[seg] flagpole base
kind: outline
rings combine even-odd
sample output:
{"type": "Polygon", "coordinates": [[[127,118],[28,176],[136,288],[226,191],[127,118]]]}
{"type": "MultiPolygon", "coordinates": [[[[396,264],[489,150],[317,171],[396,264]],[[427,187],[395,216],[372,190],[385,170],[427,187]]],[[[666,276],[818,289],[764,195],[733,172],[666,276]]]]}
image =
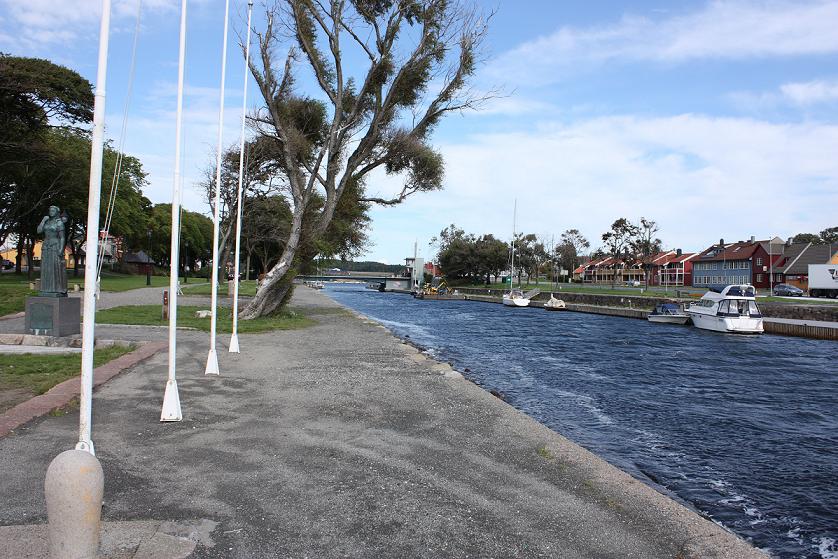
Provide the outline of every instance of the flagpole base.
{"type": "Polygon", "coordinates": [[[220,375],[216,349],[214,347],[209,350],[205,371],[205,375],[220,375]]]}
{"type": "Polygon", "coordinates": [[[104,479],[103,470],[99,461],[90,452],[78,450],[68,450],[58,455],[50,464],[47,470],[44,486],[47,509],[50,558],[97,558],[100,537],[104,479]]]}
{"type": "Polygon", "coordinates": [[[175,379],[169,379],[167,383],[164,396],[163,406],[160,419],[161,422],[177,422],[182,421],[182,415],[178,389],[177,383],[175,379]]]}
{"type": "Polygon", "coordinates": [[[240,353],[238,337],[235,333],[231,336],[229,348],[229,353],[240,353]]]}

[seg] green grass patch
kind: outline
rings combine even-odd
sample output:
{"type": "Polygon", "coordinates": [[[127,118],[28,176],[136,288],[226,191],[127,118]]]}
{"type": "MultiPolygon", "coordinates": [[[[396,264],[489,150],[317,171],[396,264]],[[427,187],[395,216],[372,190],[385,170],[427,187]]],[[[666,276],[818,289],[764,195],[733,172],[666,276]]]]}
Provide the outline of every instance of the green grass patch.
{"type": "MultiPolygon", "coordinates": [[[[163,326],[168,325],[168,320],[163,320],[161,314],[161,305],[138,305],[136,306],[123,306],[97,311],[96,322],[103,324],[118,324],[156,326],[163,326]]],[[[238,320],[238,333],[251,333],[275,330],[286,330],[302,328],[314,325],[315,321],[296,311],[288,310],[276,315],[249,320],[238,320]]],[[[190,327],[205,331],[210,331],[211,318],[199,318],[195,316],[196,311],[209,309],[198,306],[178,306],[177,326],[182,327],[190,327]]],[[[227,333],[232,332],[232,323],[231,310],[226,308],[220,308],[217,323],[217,331],[227,333]]]]}
{"type": "Polygon", "coordinates": [[[537,451],[538,455],[547,460],[553,460],[554,458],[553,454],[550,451],[546,446],[542,446],[537,449],[537,451]]]}
{"type": "MultiPolygon", "coordinates": [[[[103,272],[100,282],[100,288],[102,291],[119,292],[146,287],[146,275],[107,274],[103,272]]],[[[170,277],[166,276],[151,276],[151,287],[165,287],[169,286],[170,277]]],[[[73,283],[84,283],[84,278],[75,278],[69,277],[70,290],[73,283]]],[[[181,284],[183,284],[183,278],[181,278],[181,284]]]]}
{"type": "MultiPolygon", "coordinates": [[[[203,295],[210,296],[212,286],[210,282],[205,284],[193,286],[189,285],[186,286],[182,285],[184,295],[203,295]]],[[[244,296],[255,296],[257,288],[257,284],[256,280],[249,280],[240,282],[239,291],[239,295],[244,296]]],[[[228,290],[228,286],[226,282],[219,283],[218,291],[219,297],[227,297],[228,290]]]]}
{"type": "Polygon", "coordinates": [[[29,290],[28,282],[24,282],[19,284],[4,282],[0,287],[0,316],[11,314],[24,311],[25,307],[26,296],[37,295],[37,292],[29,290]]]}
{"type": "MultiPolygon", "coordinates": [[[[80,374],[81,360],[81,353],[60,355],[26,354],[4,355],[0,367],[0,390],[17,389],[25,389],[36,395],[44,393],[54,386],[64,381],[80,374]]],[[[94,366],[99,366],[133,350],[134,346],[113,346],[105,348],[97,349],[94,353],[94,366]]]]}

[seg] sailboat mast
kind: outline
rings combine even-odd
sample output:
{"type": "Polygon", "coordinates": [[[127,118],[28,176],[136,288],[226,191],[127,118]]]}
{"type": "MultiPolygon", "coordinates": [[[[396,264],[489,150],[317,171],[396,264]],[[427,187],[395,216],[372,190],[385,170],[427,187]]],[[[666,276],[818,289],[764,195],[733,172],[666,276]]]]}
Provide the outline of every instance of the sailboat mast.
{"type": "Polygon", "coordinates": [[[512,246],[511,268],[510,283],[510,294],[512,290],[513,281],[515,270],[514,262],[515,258],[515,240],[517,221],[517,198],[514,202],[513,221],[513,233],[511,246],[512,246]]]}

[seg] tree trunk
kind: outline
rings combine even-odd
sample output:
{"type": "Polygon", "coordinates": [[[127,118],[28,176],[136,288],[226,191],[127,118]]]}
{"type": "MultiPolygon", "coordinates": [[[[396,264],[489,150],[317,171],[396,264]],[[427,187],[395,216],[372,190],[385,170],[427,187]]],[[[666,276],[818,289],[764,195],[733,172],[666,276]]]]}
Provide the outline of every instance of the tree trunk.
{"type": "Polygon", "coordinates": [[[28,279],[33,281],[34,277],[34,241],[27,238],[26,243],[26,247],[28,267],[28,279]]]}
{"type": "Polygon", "coordinates": [[[252,250],[248,249],[247,251],[245,276],[246,281],[250,281],[250,272],[251,260],[252,250]]]}
{"type": "Polygon", "coordinates": [[[239,317],[244,320],[256,318],[274,313],[284,304],[291,295],[293,276],[287,277],[293,269],[293,262],[301,239],[304,205],[300,204],[295,209],[292,219],[291,229],[288,241],[279,262],[266,273],[264,280],[258,289],[256,294],[249,304],[241,311],[239,317]]]}
{"type": "Polygon", "coordinates": [[[18,235],[17,250],[15,261],[15,274],[22,274],[22,267],[24,244],[24,240],[22,235],[18,235]]]}

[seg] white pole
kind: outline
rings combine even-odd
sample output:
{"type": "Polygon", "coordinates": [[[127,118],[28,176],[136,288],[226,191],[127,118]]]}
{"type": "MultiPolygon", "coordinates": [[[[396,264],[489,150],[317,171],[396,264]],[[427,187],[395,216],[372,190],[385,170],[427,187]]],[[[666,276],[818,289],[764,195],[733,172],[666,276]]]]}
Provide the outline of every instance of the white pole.
{"type": "Polygon", "coordinates": [[[237,213],[234,270],[234,285],[232,318],[233,326],[229,349],[230,353],[240,353],[237,332],[238,316],[239,270],[241,234],[242,209],[243,203],[242,197],[244,166],[245,132],[247,101],[247,89],[249,68],[251,21],[253,2],[249,0],[248,5],[247,38],[245,53],[245,66],[241,123],[241,132],[238,177],[237,196],[237,213]]]}
{"type": "Polygon", "coordinates": [[[109,38],[109,25],[111,4],[110,0],[103,0],[103,9],[100,24],[99,54],[94,103],[94,124],[92,136],[86,242],[88,256],[85,260],[85,280],[83,320],[79,428],[79,440],[75,448],[95,455],[92,439],[92,397],[96,299],[97,257],[93,257],[95,251],[90,247],[98,247],[99,220],[104,136],[107,63],[109,38]]]}
{"type": "Polygon", "coordinates": [[[221,75],[219,121],[218,127],[214,203],[213,228],[213,243],[211,285],[211,306],[212,312],[211,319],[210,346],[205,371],[205,375],[219,375],[219,369],[216,350],[217,304],[218,291],[219,247],[220,193],[221,172],[222,164],[224,107],[228,33],[229,9],[229,0],[226,0],[223,39],[221,75]]]}
{"type": "Polygon", "coordinates": [[[175,151],[175,159],[172,202],[172,213],[170,255],[169,316],[169,338],[168,375],[160,421],[182,421],[182,416],[176,377],[176,352],[177,298],[179,267],[179,243],[181,188],[180,168],[181,162],[181,147],[182,115],[186,37],[186,16],[187,0],[182,0],[181,9],[179,56],[176,120],[175,151]]]}

